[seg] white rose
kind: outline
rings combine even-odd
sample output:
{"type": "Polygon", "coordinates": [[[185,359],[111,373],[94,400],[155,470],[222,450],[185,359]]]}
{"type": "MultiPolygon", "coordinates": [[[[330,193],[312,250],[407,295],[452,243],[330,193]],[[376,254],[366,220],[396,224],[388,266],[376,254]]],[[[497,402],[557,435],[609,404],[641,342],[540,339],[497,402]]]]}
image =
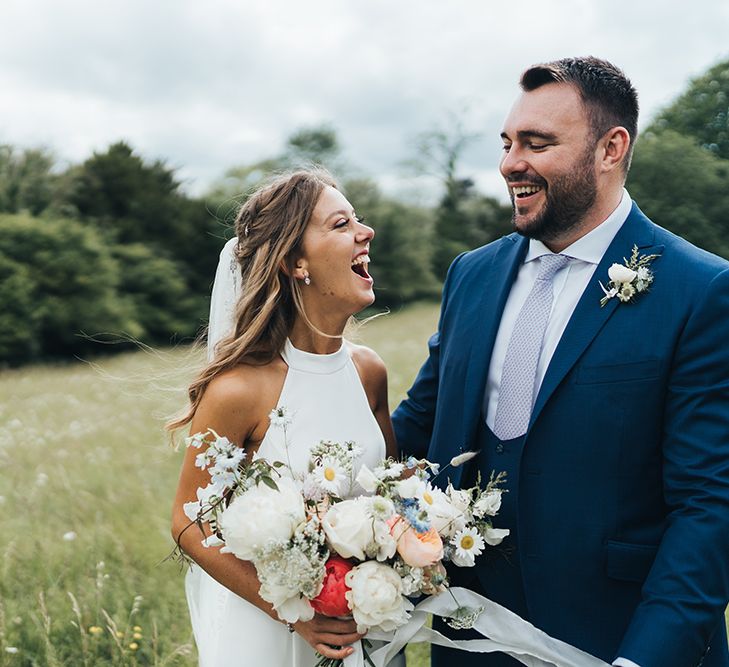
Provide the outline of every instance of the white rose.
{"type": "Polygon", "coordinates": [[[613,283],[630,283],[636,278],[637,274],[635,271],[621,264],[614,263],[608,270],[609,277],[613,283]]]}
{"type": "Polygon", "coordinates": [[[492,490],[492,491],[482,494],[473,506],[473,515],[480,518],[485,515],[490,516],[495,516],[499,511],[501,504],[501,496],[502,492],[499,490],[492,490]]]}
{"type": "Polygon", "coordinates": [[[391,567],[375,561],[368,561],[357,566],[347,573],[345,581],[351,590],[344,593],[351,607],[358,632],[363,633],[373,628],[377,628],[387,632],[391,631],[406,623],[409,618],[409,612],[414,607],[403,595],[401,578],[391,567]]]}
{"type": "Polygon", "coordinates": [[[322,527],[331,546],[344,559],[354,558],[365,561],[367,547],[372,538],[372,520],[366,498],[360,497],[354,499],[346,500],[333,505],[327,512],[322,521],[322,527]]]}
{"type": "Polygon", "coordinates": [[[277,480],[278,491],[273,489],[262,483],[248,490],[233,500],[220,517],[220,526],[226,545],[221,551],[225,553],[232,553],[242,560],[253,560],[256,550],[273,541],[287,542],[292,536],[297,526],[305,520],[305,510],[302,496],[297,485],[291,479],[281,478],[277,480]]]}

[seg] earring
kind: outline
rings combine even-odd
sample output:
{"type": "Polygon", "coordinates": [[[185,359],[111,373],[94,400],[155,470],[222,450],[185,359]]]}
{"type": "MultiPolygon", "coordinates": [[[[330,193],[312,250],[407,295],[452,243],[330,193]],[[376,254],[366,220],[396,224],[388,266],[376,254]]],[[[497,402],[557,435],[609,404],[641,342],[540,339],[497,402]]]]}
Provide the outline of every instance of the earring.
{"type": "Polygon", "coordinates": [[[311,284],[311,280],[309,275],[308,272],[305,272],[304,281],[305,285],[309,286],[311,284]]]}

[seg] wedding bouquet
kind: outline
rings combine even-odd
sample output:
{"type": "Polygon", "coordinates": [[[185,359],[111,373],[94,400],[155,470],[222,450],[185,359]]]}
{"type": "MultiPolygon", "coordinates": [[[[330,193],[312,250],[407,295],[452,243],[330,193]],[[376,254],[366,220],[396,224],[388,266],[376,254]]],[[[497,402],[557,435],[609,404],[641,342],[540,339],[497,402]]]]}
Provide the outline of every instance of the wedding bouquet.
{"type": "MultiPolygon", "coordinates": [[[[503,475],[492,476],[485,488],[455,489],[449,484],[444,492],[432,482],[441,473],[435,463],[410,457],[405,463],[386,459],[372,470],[356,462],[362,451],[354,442],[339,443],[323,441],[311,449],[307,473],[297,475],[286,462],[255,459],[246,463],[243,450],[212,430],[190,436],[186,443],[201,450],[195,464],[210,473],[210,484],[197,490],[197,500],[186,504],[184,511],[193,524],[209,523],[213,533],[202,541],[206,547],[221,546],[221,551],[254,563],[260,583],[260,594],[286,624],[313,618],[315,612],[330,616],[352,616],[361,634],[373,630],[389,632],[407,623],[413,606],[408,597],[437,594],[448,588],[445,560],[461,567],[471,567],[487,545],[498,545],[509,531],[492,527],[492,519],[500,509],[503,475]]],[[[285,430],[291,420],[284,407],[271,412],[272,424],[285,430]]],[[[471,451],[454,458],[448,466],[459,466],[476,454],[471,451]]],[[[450,620],[467,626],[467,618],[450,620]]],[[[338,664],[324,659],[318,665],[338,664]]]]}

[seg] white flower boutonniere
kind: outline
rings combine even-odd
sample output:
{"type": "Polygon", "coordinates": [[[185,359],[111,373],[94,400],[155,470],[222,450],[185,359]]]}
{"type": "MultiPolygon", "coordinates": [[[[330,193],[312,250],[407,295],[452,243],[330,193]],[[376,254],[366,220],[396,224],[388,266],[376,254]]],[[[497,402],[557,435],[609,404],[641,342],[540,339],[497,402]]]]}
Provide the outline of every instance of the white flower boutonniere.
{"type": "Polygon", "coordinates": [[[617,297],[623,303],[629,303],[636,295],[648,290],[654,278],[649,266],[653,260],[661,255],[656,254],[648,255],[639,255],[638,247],[634,245],[630,260],[625,260],[623,265],[615,263],[608,269],[609,282],[607,287],[599,283],[605,295],[600,302],[601,307],[605,306],[611,298],[617,297]]]}

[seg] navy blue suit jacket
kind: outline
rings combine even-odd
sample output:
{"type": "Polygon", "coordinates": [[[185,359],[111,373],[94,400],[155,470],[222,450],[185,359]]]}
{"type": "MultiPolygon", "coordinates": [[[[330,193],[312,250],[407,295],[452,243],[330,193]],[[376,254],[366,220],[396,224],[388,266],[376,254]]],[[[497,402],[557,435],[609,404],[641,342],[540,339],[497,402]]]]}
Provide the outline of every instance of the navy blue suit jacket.
{"type": "MultiPolygon", "coordinates": [[[[724,611],[729,599],[729,263],[692,245],[649,221],[634,203],[630,215],[608,249],[573,313],[549,366],[537,398],[521,456],[518,488],[508,488],[518,496],[518,534],[523,578],[530,621],[547,632],[611,661],[620,654],[644,667],[685,667],[698,664],[712,643],[704,665],[728,665],[724,611]],[[630,256],[634,243],[642,254],[661,254],[651,266],[655,279],[650,291],[625,304],[615,298],[600,307],[609,266],[630,256]]],[[[492,348],[506,300],[528,246],[528,240],[513,234],[456,258],[444,285],[439,330],[429,341],[429,355],[408,395],[393,414],[400,450],[446,464],[452,456],[471,447],[478,427],[492,348]]],[[[461,468],[449,471],[454,484],[459,485],[461,468]]]]}

